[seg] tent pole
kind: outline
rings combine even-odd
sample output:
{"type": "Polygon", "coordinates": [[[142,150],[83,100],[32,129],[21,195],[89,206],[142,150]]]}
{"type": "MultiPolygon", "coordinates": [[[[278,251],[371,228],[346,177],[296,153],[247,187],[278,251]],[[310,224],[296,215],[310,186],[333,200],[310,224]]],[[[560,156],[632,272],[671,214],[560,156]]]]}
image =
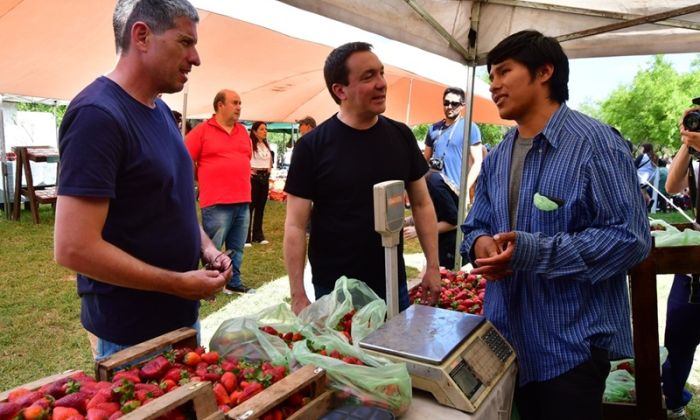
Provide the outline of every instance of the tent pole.
{"type": "Polygon", "coordinates": [[[407,101],[406,110],[405,124],[409,126],[410,116],[411,105],[412,89],[413,85],[413,81],[412,77],[409,81],[409,88],[407,101]]]}
{"type": "Polygon", "coordinates": [[[476,49],[481,10],[481,1],[473,1],[470,17],[470,29],[468,39],[468,53],[467,57],[468,67],[465,94],[466,104],[462,154],[462,163],[460,183],[460,190],[457,212],[457,229],[456,236],[454,265],[453,269],[458,270],[464,264],[460,252],[461,245],[463,238],[463,233],[461,229],[461,225],[465,219],[469,191],[467,189],[467,183],[469,167],[469,158],[471,151],[471,129],[473,118],[474,92],[476,66],[477,48],[476,49]]]}
{"type": "Polygon", "coordinates": [[[9,221],[10,217],[10,197],[9,190],[8,169],[5,138],[4,123],[4,113],[2,107],[3,97],[0,93],[0,163],[2,178],[3,200],[3,207],[5,216],[9,221]]]}
{"type": "Polygon", "coordinates": [[[471,147],[472,117],[474,100],[475,66],[468,66],[467,81],[465,92],[465,101],[466,99],[462,154],[461,173],[459,189],[460,193],[457,211],[457,220],[458,224],[456,237],[455,264],[454,270],[458,270],[463,265],[461,260],[460,249],[463,236],[460,226],[464,221],[466,213],[466,207],[469,201],[468,196],[469,192],[467,188],[468,175],[470,168],[469,161],[469,157],[471,153],[471,147]]]}

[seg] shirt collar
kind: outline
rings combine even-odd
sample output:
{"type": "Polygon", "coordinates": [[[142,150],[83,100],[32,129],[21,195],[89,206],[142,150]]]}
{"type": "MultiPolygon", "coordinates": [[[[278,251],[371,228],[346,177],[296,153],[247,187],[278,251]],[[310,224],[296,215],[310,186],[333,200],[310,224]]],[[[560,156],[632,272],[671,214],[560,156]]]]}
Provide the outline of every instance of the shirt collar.
{"type": "Polygon", "coordinates": [[[550,118],[541,133],[536,136],[536,138],[541,138],[545,140],[551,145],[556,148],[560,143],[562,138],[561,133],[564,129],[567,118],[572,111],[568,107],[566,103],[562,103],[558,109],[550,118]]]}

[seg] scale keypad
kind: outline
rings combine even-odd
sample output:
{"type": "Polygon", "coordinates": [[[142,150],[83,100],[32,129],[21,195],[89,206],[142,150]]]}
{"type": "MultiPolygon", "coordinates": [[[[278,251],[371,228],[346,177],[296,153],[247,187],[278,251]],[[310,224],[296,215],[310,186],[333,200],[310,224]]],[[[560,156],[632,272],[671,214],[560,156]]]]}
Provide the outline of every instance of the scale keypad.
{"type": "Polygon", "coordinates": [[[489,328],[485,334],[480,337],[503,363],[510,357],[513,352],[511,348],[494,328],[489,328]]]}

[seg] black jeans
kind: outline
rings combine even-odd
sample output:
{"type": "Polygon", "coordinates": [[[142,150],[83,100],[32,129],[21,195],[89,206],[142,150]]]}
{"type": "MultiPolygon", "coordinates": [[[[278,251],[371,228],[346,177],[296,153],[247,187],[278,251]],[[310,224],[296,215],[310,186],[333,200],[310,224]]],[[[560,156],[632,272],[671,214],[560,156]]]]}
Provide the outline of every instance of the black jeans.
{"type": "Polygon", "coordinates": [[[595,420],[602,419],[602,400],[605,387],[605,381],[609,373],[610,367],[607,350],[594,347],[591,350],[592,355],[590,359],[559,376],[543,382],[531,382],[515,390],[515,400],[521,420],[558,420],[562,419],[573,420],[595,420]]]}
{"type": "Polygon", "coordinates": [[[259,242],[265,239],[263,231],[263,225],[264,211],[268,196],[269,188],[269,172],[259,172],[251,176],[251,186],[250,221],[247,242],[259,242]]]}

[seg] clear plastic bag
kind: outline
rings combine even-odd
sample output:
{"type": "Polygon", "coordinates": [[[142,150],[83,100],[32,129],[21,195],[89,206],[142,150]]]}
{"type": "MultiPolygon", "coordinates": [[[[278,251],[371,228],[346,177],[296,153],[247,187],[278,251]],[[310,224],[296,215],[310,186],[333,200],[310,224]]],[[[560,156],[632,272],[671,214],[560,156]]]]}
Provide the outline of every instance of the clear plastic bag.
{"type": "Polygon", "coordinates": [[[700,232],[692,229],[685,229],[680,232],[677,228],[662,220],[650,220],[650,224],[653,229],[651,233],[655,239],[654,243],[657,248],[663,247],[692,246],[700,245],[700,232]]]}
{"type": "Polygon", "coordinates": [[[281,332],[296,331],[303,331],[302,326],[287,304],[284,303],[266,308],[254,315],[230,319],[223,322],[214,334],[209,344],[209,348],[223,356],[271,361],[275,365],[287,365],[292,368],[291,350],[282,338],[261,331],[259,327],[269,325],[281,332]]]}
{"type": "Polygon", "coordinates": [[[354,309],[358,312],[353,315],[351,333],[354,344],[358,343],[371,332],[375,330],[384,323],[387,309],[386,304],[373,290],[362,281],[343,276],[337,280],[333,291],[329,294],[320,298],[302,311],[299,315],[299,320],[302,324],[314,326],[320,334],[331,334],[347,341],[343,334],[336,331],[336,327],[346,314],[354,309]]]}
{"type": "Polygon", "coordinates": [[[336,396],[344,403],[352,402],[389,409],[397,416],[401,415],[407,410],[412,398],[411,379],[404,363],[393,363],[386,359],[372,356],[349,344],[338,337],[330,335],[326,335],[295,343],[292,352],[295,359],[303,365],[312,364],[325,369],[329,379],[329,386],[337,391],[336,396]],[[363,362],[365,366],[347,363],[339,359],[312,352],[308,345],[318,348],[323,347],[328,352],[336,350],[343,355],[356,358],[363,362]]]}

